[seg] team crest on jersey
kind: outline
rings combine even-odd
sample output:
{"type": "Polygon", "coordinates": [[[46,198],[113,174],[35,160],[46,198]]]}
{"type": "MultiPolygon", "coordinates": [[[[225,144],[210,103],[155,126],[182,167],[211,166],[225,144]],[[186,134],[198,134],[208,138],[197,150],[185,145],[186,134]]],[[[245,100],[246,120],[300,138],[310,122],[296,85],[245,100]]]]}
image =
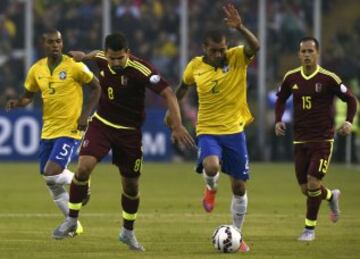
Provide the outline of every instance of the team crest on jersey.
{"type": "Polygon", "coordinates": [[[67,75],[66,71],[61,71],[59,74],[59,79],[61,80],[65,80],[67,76],[67,75]]]}
{"type": "Polygon", "coordinates": [[[319,93],[320,92],[322,91],[322,84],[320,83],[316,83],[315,86],[315,92],[319,93]]]}
{"type": "Polygon", "coordinates": [[[126,86],[128,82],[128,78],[126,76],[122,75],[120,79],[121,83],[122,86],[126,86]]]}

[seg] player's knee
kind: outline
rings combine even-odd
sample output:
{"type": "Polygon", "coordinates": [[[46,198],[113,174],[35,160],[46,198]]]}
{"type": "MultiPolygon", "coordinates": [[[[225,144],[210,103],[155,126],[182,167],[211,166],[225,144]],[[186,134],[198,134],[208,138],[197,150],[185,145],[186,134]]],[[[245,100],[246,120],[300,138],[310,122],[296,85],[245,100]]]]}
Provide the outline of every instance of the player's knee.
{"type": "Polygon", "coordinates": [[[57,175],[53,175],[47,176],[49,175],[44,175],[43,177],[45,181],[45,183],[49,186],[53,186],[58,184],[59,178],[61,176],[57,175]]]}
{"type": "Polygon", "coordinates": [[[310,189],[311,190],[320,188],[321,182],[320,184],[320,180],[314,177],[309,175],[307,178],[308,180],[307,185],[307,189],[310,189]]]}
{"type": "Polygon", "coordinates": [[[43,175],[46,176],[55,176],[61,174],[63,170],[61,167],[52,167],[46,166],[44,170],[44,171],[43,175]]]}
{"type": "Polygon", "coordinates": [[[85,164],[79,164],[76,173],[76,178],[81,181],[87,181],[89,179],[92,169],[91,167],[85,164]]]}
{"type": "Polygon", "coordinates": [[[122,185],[123,189],[123,192],[127,195],[131,197],[136,197],[138,194],[138,183],[137,179],[131,178],[127,178],[123,177],[122,185]]]}
{"type": "Polygon", "coordinates": [[[300,184],[300,189],[303,195],[304,194],[306,197],[307,195],[307,193],[308,189],[307,184],[300,184]]]}
{"type": "Polygon", "coordinates": [[[212,176],[212,175],[216,175],[216,173],[220,171],[220,167],[219,164],[215,163],[207,162],[209,163],[204,163],[204,167],[206,174],[212,176]]]}

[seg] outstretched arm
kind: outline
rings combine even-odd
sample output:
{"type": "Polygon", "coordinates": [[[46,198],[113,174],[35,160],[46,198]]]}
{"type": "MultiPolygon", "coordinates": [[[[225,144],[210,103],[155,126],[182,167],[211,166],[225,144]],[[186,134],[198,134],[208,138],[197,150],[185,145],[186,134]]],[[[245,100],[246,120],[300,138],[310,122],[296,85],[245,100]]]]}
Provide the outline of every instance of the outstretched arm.
{"type": "Polygon", "coordinates": [[[25,92],[22,97],[21,97],[18,99],[10,99],[7,103],[5,108],[8,112],[15,108],[20,107],[24,107],[31,103],[32,102],[35,95],[35,94],[36,93],[25,90],[25,92]]]}
{"type": "Polygon", "coordinates": [[[97,78],[97,77],[94,76],[92,80],[89,84],[91,91],[88,103],[84,109],[82,111],[81,115],[78,120],[78,130],[82,131],[86,129],[89,116],[90,116],[95,109],[96,106],[100,98],[101,93],[101,89],[100,84],[97,78]]]}
{"type": "Polygon", "coordinates": [[[352,130],[352,123],[355,116],[356,116],[357,106],[358,103],[356,97],[350,92],[352,91],[347,91],[345,95],[344,101],[347,103],[347,112],[346,119],[343,123],[338,130],[338,133],[341,135],[345,136],[351,134],[352,130]]]}
{"type": "MultiPolygon", "coordinates": [[[[181,82],[181,83],[176,90],[175,93],[178,103],[181,102],[181,101],[186,94],[188,90],[188,86],[183,82],[181,82]]],[[[165,115],[164,119],[164,123],[167,127],[171,128],[172,126],[172,119],[171,119],[169,114],[169,110],[168,110],[165,115]]]]}
{"type": "Polygon", "coordinates": [[[240,32],[244,37],[246,41],[244,49],[245,54],[249,58],[253,57],[259,49],[260,48],[258,40],[254,34],[244,25],[240,15],[238,11],[233,4],[229,4],[223,7],[226,16],[224,19],[225,22],[228,27],[233,28],[234,28],[240,32]]]}
{"type": "Polygon", "coordinates": [[[68,53],[75,61],[79,62],[89,60],[94,60],[98,52],[100,52],[100,50],[93,50],[92,52],[86,53],[82,51],[69,51],[68,53]]]}
{"type": "Polygon", "coordinates": [[[168,111],[166,115],[170,118],[171,123],[169,125],[172,131],[172,138],[173,142],[176,142],[181,143],[190,148],[195,146],[194,140],[182,124],[181,117],[181,115],[179,105],[177,99],[175,95],[170,87],[167,87],[161,92],[161,96],[165,99],[168,109],[168,111]]]}

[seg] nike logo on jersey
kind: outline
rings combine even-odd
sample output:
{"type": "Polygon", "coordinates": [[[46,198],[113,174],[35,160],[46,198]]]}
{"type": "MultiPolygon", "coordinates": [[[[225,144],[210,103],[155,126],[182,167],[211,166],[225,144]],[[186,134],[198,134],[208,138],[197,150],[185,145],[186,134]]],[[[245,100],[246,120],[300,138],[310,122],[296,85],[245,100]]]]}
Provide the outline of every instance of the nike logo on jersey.
{"type": "Polygon", "coordinates": [[[204,72],[200,72],[195,75],[200,76],[201,76],[206,73],[208,73],[206,71],[204,72]]]}

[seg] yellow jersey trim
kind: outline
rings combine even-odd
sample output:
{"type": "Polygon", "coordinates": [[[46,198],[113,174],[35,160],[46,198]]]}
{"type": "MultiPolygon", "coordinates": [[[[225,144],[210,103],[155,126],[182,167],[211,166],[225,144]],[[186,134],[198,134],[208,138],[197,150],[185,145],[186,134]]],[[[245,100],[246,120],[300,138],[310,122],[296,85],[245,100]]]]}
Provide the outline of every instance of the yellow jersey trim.
{"type": "Polygon", "coordinates": [[[316,75],[320,70],[320,66],[317,65],[317,67],[315,71],[311,74],[309,76],[305,75],[303,68],[302,66],[301,68],[301,73],[302,77],[306,80],[308,80],[316,76],[316,75]]]}
{"type": "Polygon", "coordinates": [[[132,130],[136,129],[132,127],[128,127],[119,125],[112,123],[107,120],[103,118],[99,115],[96,112],[93,116],[99,120],[106,125],[117,129],[123,129],[132,130]]]}
{"type": "Polygon", "coordinates": [[[301,141],[293,141],[293,144],[302,144],[312,142],[334,142],[334,139],[328,139],[326,140],[317,140],[301,141]]]}
{"type": "Polygon", "coordinates": [[[107,60],[103,51],[98,51],[95,56],[95,57],[107,60]]]}
{"type": "Polygon", "coordinates": [[[129,66],[130,66],[138,70],[146,76],[149,76],[151,74],[151,70],[142,64],[136,61],[129,60],[128,65],[129,66]]]}
{"type": "Polygon", "coordinates": [[[327,70],[323,68],[322,69],[321,67],[319,72],[323,74],[327,75],[334,79],[337,83],[338,84],[340,84],[342,81],[336,74],[327,70]]]}
{"type": "Polygon", "coordinates": [[[288,71],[284,76],[283,80],[284,80],[290,75],[300,71],[301,67],[298,67],[298,68],[288,71]]]}

